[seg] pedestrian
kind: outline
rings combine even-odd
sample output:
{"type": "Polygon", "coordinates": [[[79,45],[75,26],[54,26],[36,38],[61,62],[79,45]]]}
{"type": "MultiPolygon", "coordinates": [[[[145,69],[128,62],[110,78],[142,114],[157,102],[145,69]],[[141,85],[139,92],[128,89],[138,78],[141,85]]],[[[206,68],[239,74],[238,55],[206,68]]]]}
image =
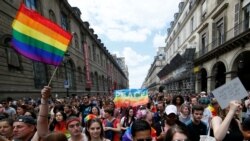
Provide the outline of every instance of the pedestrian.
{"type": "Polygon", "coordinates": [[[165,138],[165,140],[163,141],[189,141],[189,135],[188,131],[184,128],[180,126],[176,125],[172,127],[167,131],[165,138]]]}
{"type": "Polygon", "coordinates": [[[104,135],[104,130],[101,120],[98,118],[92,118],[94,119],[90,119],[86,122],[86,126],[85,133],[88,139],[88,141],[110,141],[110,140],[105,138],[104,135]]]}
{"type": "Polygon", "coordinates": [[[144,120],[135,120],[135,121],[132,125],[131,129],[131,133],[133,141],[152,141],[151,132],[151,127],[149,123],[144,120]]]}
{"type": "Polygon", "coordinates": [[[199,141],[200,139],[200,135],[207,135],[207,124],[202,121],[203,113],[204,109],[203,106],[199,105],[194,105],[192,108],[192,120],[187,123],[187,128],[189,132],[190,136],[191,134],[190,139],[192,141],[199,141]]]}
{"type": "Polygon", "coordinates": [[[221,114],[218,116],[213,117],[211,123],[211,130],[212,136],[214,136],[216,140],[223,141],[242,141],[243,139],[243,135],[240,129],[241,129],[241,125],[240,122],[237,117],[240,113],[242,109],[241,102],[236,100],[231,100],[228,107],[222,110],[221,114]]]}

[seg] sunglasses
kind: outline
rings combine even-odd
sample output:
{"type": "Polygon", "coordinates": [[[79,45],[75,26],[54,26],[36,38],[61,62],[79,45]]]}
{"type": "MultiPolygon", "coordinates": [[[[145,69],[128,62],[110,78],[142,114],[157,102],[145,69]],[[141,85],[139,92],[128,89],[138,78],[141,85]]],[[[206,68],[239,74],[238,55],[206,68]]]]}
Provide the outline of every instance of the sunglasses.
{"type": "Polygon", "coordinates": [[[147,138],[145,139],[136,139],[136,141],[152,141],[152,138],[147,138]]]}

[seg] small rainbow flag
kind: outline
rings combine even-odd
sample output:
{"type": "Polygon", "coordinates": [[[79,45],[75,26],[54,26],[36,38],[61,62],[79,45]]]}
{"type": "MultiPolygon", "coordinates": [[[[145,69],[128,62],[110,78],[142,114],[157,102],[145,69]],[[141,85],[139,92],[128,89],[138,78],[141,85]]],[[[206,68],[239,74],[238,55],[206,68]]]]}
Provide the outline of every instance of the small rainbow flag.
{"type": "Polygon", "coordinates": [[[30,59],[57,66],[60,65],[61,61],[63,60],[64,54],[67,50],[69,44],[72,38],[71,34],[67,32],[59,26],[48,19],[45,18],[35,11],[26,8],[22,3],[18,11],[15,19],[12,24],[13,31],[12,32],[13,37],[11,42],[13,47],[15,48],[17,52],[30,59]]]}
{"type": "Polygon", "coordinates": [[[126,107],[130,106],[135,107],[140,105],[144,105],[148,103],[148,90],[146,89],[121,89],[123,90],[118,90],[114,91],[114,100],[113,100],[117,108],[118,107],[126,107]]]}
{"type": "Polygon", "coordinates": [[[96,118],[97,116],[93,114],[88,114],[84,119],[84,121],[85,123],[90,120],[96,118]]]}

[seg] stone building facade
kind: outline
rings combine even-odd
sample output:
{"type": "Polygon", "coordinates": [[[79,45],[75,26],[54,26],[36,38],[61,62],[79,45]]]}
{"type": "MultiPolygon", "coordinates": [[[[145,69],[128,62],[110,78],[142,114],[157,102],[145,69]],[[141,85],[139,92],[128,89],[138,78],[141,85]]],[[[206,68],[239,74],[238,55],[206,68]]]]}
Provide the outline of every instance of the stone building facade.
{"type": "MultiPolygon", "coordinates": [[[[53,21],[73,35],[73,37],[68,50],[66,53],[63,61],[56,72],[51,84],[53,88],[53,94],[61,97],[65,96],[69,96],[72,94],[80,95],[85,93],[98,94],[110,94],[113,90],[118,89],[128,88],[128,79],[117,63],[109,52],[105,46],[94,32],[94,29],[90,28],[89,23],[80,19],[81,11],[76,7],[71,7],[67,1],[68,0],[23,0],[24,4],[29,8],[38,12],[45,17],[46,17],[53,21]]],[[[0,3],[0,94],[2,98],[10,96],[13,97],[35,97],[39,95],[41,88],[45,85],[47,85],[55,69],[55,66],[48,65],[28,59],[15,52],[10,45],[12,31],[11,26],[13,20],[20,5],[22,0],[2,0],[0,3]]]]}
{"type": "Polygon", "coordinates": [[[166,39],[166,61],[171,64],[178,54],[183,55],[186,50],[190,48],[196,49],[191,62],[184,62],[184,64],[190,63],[182,72],[179,67],[172,69],[168,69],[168,72],[164,71],[160,73],[165,75],[160,75],[161,82],[165,85],[174,85],[176,91],[182,91],[181,86],[185,86],[185,81],[182,82],[174,76],[182,75],[186,79],[185,74],[189,74],[190,78],[188,83],[192,93],[203,91],[211,92],[211,91],[236,77],[239,77],[246,89],[250,90],[250,85],[248,82],[250,79],[250,69],[249,65],[250,61],[250,45],[249,36],[250,32],[249,28],[250,4],[250,0],[215,0],[217,1],[209,0],[183,0],[179,5],[179,11],[174,14],[174,21],[172,21],[168,30],[168,35],[166,39]],[[191,66],[193,69],[187,73],[191,66]]]}

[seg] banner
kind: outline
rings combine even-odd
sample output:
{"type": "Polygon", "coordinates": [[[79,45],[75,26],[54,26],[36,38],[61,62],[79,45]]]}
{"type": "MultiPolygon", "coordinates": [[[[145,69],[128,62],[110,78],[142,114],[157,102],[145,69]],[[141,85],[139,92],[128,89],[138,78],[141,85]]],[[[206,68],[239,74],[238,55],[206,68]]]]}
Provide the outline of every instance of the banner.
{"type": "Polygon", "coordinates": [[[117,108],[118,107],[126,107],[130,106],[135,107],[135,106],[144,105],[148,103],[148,90],[146,89],[124,89],[120,90],[115,90],[114,93],[114,102],[117,108]]]}

